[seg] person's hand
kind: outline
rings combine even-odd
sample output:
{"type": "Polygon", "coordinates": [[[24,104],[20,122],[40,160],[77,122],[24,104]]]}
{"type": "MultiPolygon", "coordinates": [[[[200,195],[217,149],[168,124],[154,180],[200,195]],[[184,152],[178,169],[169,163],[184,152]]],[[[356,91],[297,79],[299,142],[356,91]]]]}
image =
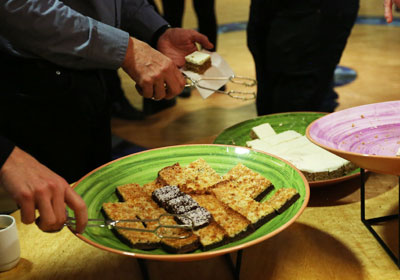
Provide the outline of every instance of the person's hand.
{"type": "Polygon", "coordinates": [[[182,74],[171,59],[154,49],[144,42],[131,37],[130,39],[126,56],[122,66],[123,70],[136,82],[136,87],[143,97],[158,100],[165,98],[170,99],[182,92],[186,82],[182,74]]]}
{"type": "Polygon", "coordinates": [[[387,22],[387,23],[391,23],[393,20],[393,4],[394,4],[398,7],[400,7],[400,0],[384,0],[384,15],[387,22]]]}
{"type": "Polygon", "coordinates": [[[83,200],[70,186],[64,179],[40,163],[30,155],[17,147],[15,147],[0,170],[0,185],[4,187],[7,192],[9,192],[21,209],[21,219],[23,223],[28,224],[35,222],[35,209],[39,209],[40,217],[37,221],[39,228],[44,231],[49,232],[58,231],[63,227],[66,220],[66,204],[75,212],[76,222],[77,224],[75,230],[80,233],[84,231],[88,219],[86,206],[83,200]]]}
{"type": "Polygon", "coordinates": [[[214,47],[207,37],[194,30],[190,29],[176,28],[169,28],[161,35],[157,43],[157,49],[165,55],[172,59],[175,64],[179,67],[184,66],[185,62],[185,56],[197,50],[196,43],[199,43],[203,48],[207,49],[211,49],[214,47]]]}

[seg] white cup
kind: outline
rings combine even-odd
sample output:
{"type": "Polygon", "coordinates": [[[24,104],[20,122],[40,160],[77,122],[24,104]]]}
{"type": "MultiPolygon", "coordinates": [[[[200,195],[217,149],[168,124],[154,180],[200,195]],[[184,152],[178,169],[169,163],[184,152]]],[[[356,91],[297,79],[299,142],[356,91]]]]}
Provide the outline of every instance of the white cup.
{"type": "Polygon", "coordinates": [[[9,215],[0,215],[0,272],[3,271],[9,270],[15,266],[16,266],[20,258],[20,247],[15,218],[9,215]]]}

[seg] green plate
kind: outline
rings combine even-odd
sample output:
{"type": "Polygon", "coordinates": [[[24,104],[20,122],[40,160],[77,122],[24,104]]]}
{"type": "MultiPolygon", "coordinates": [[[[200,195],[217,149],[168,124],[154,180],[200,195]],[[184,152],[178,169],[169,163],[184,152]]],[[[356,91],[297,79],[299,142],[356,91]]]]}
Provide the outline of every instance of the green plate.
{"type": "MultiPolygon", "coordinates": [[[[326,113],[318,112],[291,112],[289,113],[281,113],[262,116],[239,123],[226,129],[216,137],[213,144],[224,144],[242,146],[246,146],[246,141],[252,140],[250,136],[250,132],[253,127],[265,123],[269,123],[274,130],[278,133],[289,130],[293,130],[305,136],[307,127],[315,120],[326,115],[326,113]]],[[[354,170],[345,176],[327,180],[313,181],[309,182],[310,187],[317,187],[335,184],[343,181],[352,179],[360,175],[360,168],[354,170]]]]}
{"type": "MultiPolygon", "coordinates": [[[[88,214],[90,218],[103,218],[100,210],[104,202],[118,202],[115,192],[116,187],[128,183],[137,183],[142,185],[156,179],[159,170],[165,167],[178,162],[184,166],[195,160],[202,158],[217,172],[222,176],[237,164],[241,163],[269,179],[276,188],[289,187],[296,188],[302,197],[282,214],[276,217],[261,227],[252,234],[242,239],[206,252],[199,250],[186,254],[170,254],[160,249],[146,251],[131,248],[123,243],[108,229],[96,228],[87,228],[83,235],[77,234],[80,238],[96,247],[116,253],[141,258],[163,260],[193,260],[207,258],[227,253],[247,247],[265,240],[281,231],[289,225],[294,222],[307,205],[309,198],[309,185],[303,175],[289,163],[270,155],[245,148],[226,145],[190,145],[174,146],[144,151],[111,162],[91,172],[76,183],[74,187],[75,191],[82,196],[88,207],[88,214]]],[[[73,216],[73,212],[69,209],[69,215],[73,216]]]]}

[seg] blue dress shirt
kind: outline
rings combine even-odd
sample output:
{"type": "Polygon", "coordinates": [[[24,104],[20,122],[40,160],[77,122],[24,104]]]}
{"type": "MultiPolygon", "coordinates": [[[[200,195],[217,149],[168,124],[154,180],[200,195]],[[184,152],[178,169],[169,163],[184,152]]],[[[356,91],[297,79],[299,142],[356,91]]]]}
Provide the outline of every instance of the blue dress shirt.
{"type": "Polygon", "coordinates": [[[150,43],[153,34],[161,27],[167,23],[146,0],[13,0],[0,0],[0,52],[28,58],[41,58],[62,66],[78,69],[92,69],[96,68],[117,69],[123,63],[130,35],[146,42],[150,43]]]}

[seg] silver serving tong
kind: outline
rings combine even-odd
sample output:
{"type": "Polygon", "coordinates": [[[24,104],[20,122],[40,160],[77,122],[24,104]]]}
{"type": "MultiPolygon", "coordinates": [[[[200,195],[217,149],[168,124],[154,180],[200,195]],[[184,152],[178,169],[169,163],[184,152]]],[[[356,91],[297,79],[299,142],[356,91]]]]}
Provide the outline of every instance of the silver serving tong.
{"type": "MultiPolygon", "coordinates": [[[[165,213],[167,214],[162,214],[156,219],[129,219],[125,220],[99,219],[88,219],[88,223],[85,227],[97,227],[111,229],[115,229],[135,231],[152,233],[162,239],[164,238],[173,239],[184,239],[189,237],[194,233],[192,232],[194,224],[193,220],[188,217],[184,215],[165,213]],[[169,224],[165,224],[161,221],[163,217],[183,217],[187,219],[191,222],[191,225],[169,224]],[[153,229],[148,229],[129,227],[119,226],[118,223],[138,223],[138,222],[146,224],[147,223],[156,222],[159,224],[153,229]],[[183,235],[164,235],[161,230],[166,228],[179,229],[185,229],[185,231],[178,231],[181,233],[186,233],[183,235]]],[[[76,217],[67,217],[67,222],[63,225],[68,226],[75,226],[76,222],[76,217]]]]}
{"type": "Polygon", "coordinates": [[[233,75],[229,77],[202,77],[196,80],[190,77],[185,75],[185,76],[189,82],[184,87],[196,87],[204,89],[213,91],[219,93],[225,94],[233,98],[244,100],[252,100],[256,98],[256,91],[246,91],[232,90],[224,91],[217,89],[206,87],[200,84],[201,81],[210,80],[227,80],[232,83],[241,85],[247,87],[253,87],[257,85],[257,81],[254,79],[248,77],[238,76],[233,75]]]}

